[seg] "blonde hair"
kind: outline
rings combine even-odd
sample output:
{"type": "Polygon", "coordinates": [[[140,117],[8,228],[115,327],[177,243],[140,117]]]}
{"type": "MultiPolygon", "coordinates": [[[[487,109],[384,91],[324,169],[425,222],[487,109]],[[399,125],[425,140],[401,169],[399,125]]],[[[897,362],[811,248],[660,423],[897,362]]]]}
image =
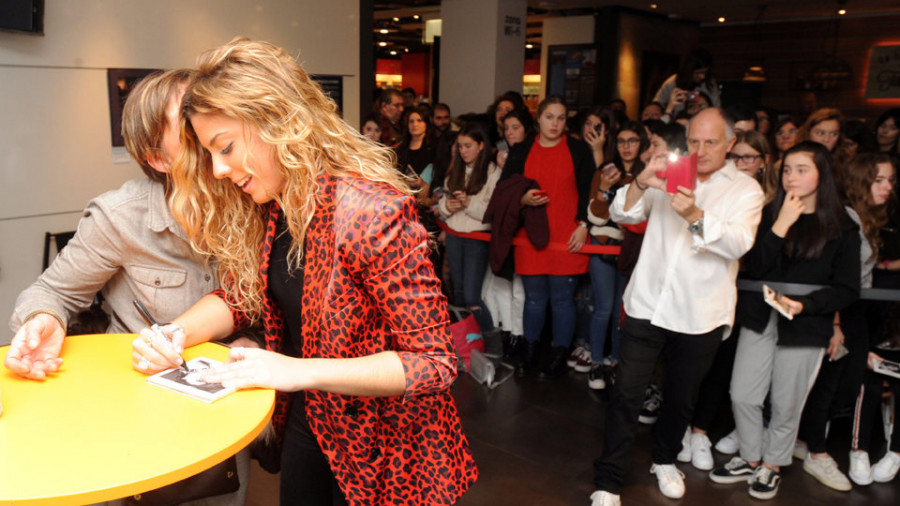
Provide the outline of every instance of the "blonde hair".
{"type": "MultiPolygon", "coordinates": [[[[289,259],[291,266],[299,266],[305,234],[319,202],[319,178],[324,175],[334,176],[349,175],[389,185],[406,194],[410,193],[409,187],[394,166],[393,155],[389,149],[371,142],[339,117],[334,103],[285,50],[268,43],[239,37],[224,45],[206,52],[198,58],[197,71],[184,97],[182,125],[182,151],[172,170],[173,191],[170,203],[173,213],[198,251],[215,256],[219,277],[228,296],[256,322],[262,313],[262,293],[259,269],[270,206],[257,204],[228,179],[218,180],[213,175],[209,154],[200,145],[189,119],[196,114],[221,114],[244,124],[245,142],[250,145],[248,137],[254,129],[261,140],[272,147],[274,160],[285,181],[282,193],[273,197],[283,210],[292,241],[289,259]]],[[[245,171],[252,173],[245,160],[245,171]]]]}
{"type": "Polygon", "coordinates": [[[167,126],[166,109],[170,100],[178,90],[179,86],[189,81],[192,71],[187,69],[177,69],[163,72],[156,72],[141,79],[129,93],[123,108],[121,130],[127,151],[140,165],[143,171],[150,179],[167,184],[168,179],[166,175],[155,170],[147,161],[151,151],[161,148],[163,136],[167,126]]]}

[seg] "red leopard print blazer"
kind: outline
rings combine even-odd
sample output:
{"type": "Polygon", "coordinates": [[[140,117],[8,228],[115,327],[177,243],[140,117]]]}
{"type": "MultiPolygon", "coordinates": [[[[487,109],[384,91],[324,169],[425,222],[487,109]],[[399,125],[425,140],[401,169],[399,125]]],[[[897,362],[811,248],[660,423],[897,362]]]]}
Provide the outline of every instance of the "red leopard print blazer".
{"type": "MultiPolygon", "coordinates": [[[[319,178],[320,201],[307,233],[304,256],[304,285],[302,305],[303,357],[342,358],[365,356],[388,350],[397,351],[404,366],[407,387],[403,397],[359,397],[316,391],[307,391],[307,419],[350,505],[415,504],[451,504],[476,481],[478,473],[448,388],[456,377],[456,356],[449,332],[446,302],[428,256],[427,231],[418,223],[416,200],[384,185],[348,176],[319,178]]],[[[268,349],[281,352],[283,325],[280,310],[273,304],[267,288],[269,263],[279,209],[273,202],[269,216],[260,271],[264,292],[264,324],[268,349]]],[[[288,411],[287,395],[280,392],[272,424],[281,435],[288,411]]],[[[232,310],[235,330],[248,326],[249,320],[241,311],[232,310]]],[[[231,308],[236,307],[219,291],[231,308]]]]}

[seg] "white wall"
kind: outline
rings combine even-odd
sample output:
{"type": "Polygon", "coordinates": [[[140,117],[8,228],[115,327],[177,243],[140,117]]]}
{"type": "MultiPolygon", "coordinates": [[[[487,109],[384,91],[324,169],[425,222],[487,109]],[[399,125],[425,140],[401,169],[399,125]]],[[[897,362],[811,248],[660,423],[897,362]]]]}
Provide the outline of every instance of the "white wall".
{"type": "Polygon", "coordinates": [[[541,55],[541,77],[540,96],[543,100],[546,95],[548,48],[553,45],[586,44],[594,43],[595,19],[593,15],[583,16],[563,17],[545,18],[543,23],[541,55]]]}
{"type": "MultiPolygon", "coordinates": [[[[221,44],[238,35],[270,41],[293,52],[309,73],[344,75],[344,116],[352,126],[359,123],[359,2],[355,0],[157,0],[45,0],[44,37],[0,31],[0,166],[0,320],[4,329],[18,293],[39,276],[44,232],[74,230],[81,210],[91,197],[119,186],[123,181],[143,175],[135,162],[117,164],[112,162],[106,68],[169,68],[191,66],[199,52],[221,44]]],[[[0,345],[9,343],[9,331],[0,333],[0,345]]]]}
{"type": "Polygon", "coordinates": [[[440,100],[448,104],[455,115],[471,112],[484,112],[497,96],[510,89],[521,92],[524,64],[527,2],[523,0],[443,0],[441,7],[442,30],[441,47],[440,100]],[[519,34],[508,33],[505,29],[507,25],[520,27],[519,34]],[[506,17],[519,18],[521,25],[510,24],[506,17]]]}

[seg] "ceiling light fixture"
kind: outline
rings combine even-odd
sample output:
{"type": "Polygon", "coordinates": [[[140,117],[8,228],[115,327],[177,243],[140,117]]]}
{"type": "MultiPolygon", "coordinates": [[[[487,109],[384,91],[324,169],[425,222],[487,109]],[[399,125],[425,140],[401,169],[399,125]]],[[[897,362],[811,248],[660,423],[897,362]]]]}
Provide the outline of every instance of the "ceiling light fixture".
{"type": "Polygon", "coordinates": [[[398,17],[393,17],[393,21],[395,22],[399,22],[400,20],[400,18],[398,17]]]}
{"type": "Polygon", "coordinates": [[[653,9],[657,9],[658,7],[658,5],[654,3],[652,3],[651,5],[650,3],[650,8],[653,9]]]}
{"type": "Polygon", "coordinates": [[[397,51],[395,50],[391,50],[390,53],[390,55],[395,56],[397,55],[397,51]]]}
{"type": "Polygon", "coordinates": [[[839,15],[845,15],[847,13],[846,9],[840,9],[838,12],[839,15]]]}
{"type": "Polygon", "coordinates": [[[413,19],[417,19],[416,20],[420,19],[420,16],[416,14],[417,15],[413,15],[413,19]]]}
{"type": "Polygon", "coordinates": [[[389,32],[389,30],[387,29],[381,29],[378,31],[382,34],[388,34],[389,32]]]}
{"type": "Polygon", "coordinates": [[[385,47],[389,44],[386,42],[383,41],[378,43],[378,45],[381,47],[385,47]]]}
{"type": "Polygon", "coordinates": [[[718,20],[719,23],[724,23],[726,20],[726,18],[724,17],[719,17],[718,20]]]}
{"type": "Polygon", "coordinates": [[[533,44],[529,43],[525,45],[526,49],[533,49],[533,44]]]}

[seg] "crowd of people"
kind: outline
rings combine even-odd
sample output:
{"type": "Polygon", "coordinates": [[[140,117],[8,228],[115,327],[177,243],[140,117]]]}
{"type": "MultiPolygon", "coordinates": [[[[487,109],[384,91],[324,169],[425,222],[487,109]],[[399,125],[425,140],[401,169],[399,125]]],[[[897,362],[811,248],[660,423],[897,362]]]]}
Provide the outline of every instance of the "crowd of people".
{"type": "MultiPolygon", "coordinates": [[[[515,374],[551,381],[573,371],[585,374],[590,389],[610,391],[602,455],[594,462],[593,506],[618,505],[638,423],[654,423],[652,468],[664,496],[679,499],[686,492],[678,461],[708,472],[713,483],[747,483],[749,496],[769,500],[777,495],[783,467],[800,458],[805,471],[835,490],[892,481],[900,469],[900,442],[895,428],[883,453],[876,437],[884,384],[900,395],[900,379],[876,372],[880,364],[900,361],[900,313],[893,303],[860,297],[862,288],[900,288],[900,209],[894,189],[900,149],[900,109],[888,109],[874,124],[845,118],[839,109],[811,107],[802,118],[756,105],[723,103],[708,51],[694,50],[635,119],[626,115],[623,101],[575,111],[559,96],[550,95],[532,112],[518,92],[503,93],[482,113],[452,114],[448,104],[416,102],[413,92],[385,89],[358,130],[341,120],[332,103],[287,52],[269,44],[240,38],[200,55],[196,68],[157,73],[139,84],[126,101],[122,127],[128,150],[147,175],[90,202],[73,240],[37,282],[21,294],[9,324],[16,333],[4,364],[22,376],[40,380],[59,371],[68,324],[101,292],[110,316],[105,331],[138,333],[130,358],[133,368],[147,375],[181,363],[183,347],[215,339],[235,339],[228,363],[207,373],[206,380],[240,388],[266,387],[278,390],[267,464],[281,472],[281,504],[317,504],[452,504],[479,476],[448,389],[458,373],[446,300],[472,313],[484,336],[488,354],[516,361],[515,374]],[[839,470],[826,445],[830,418],[853,416],[849,473],[839,470]],[[164,321],[165,339],[145,328],[130,305],[139,299],[164,321]],[[735,430],[713,445],[708,435],[723,404],[730,405],[735,430]],[[711,450],[735,456],[717,468],[711,450]],[[674,186],[676,169],[693,175],[674,186]],[[587,310],[586,333],[577,324],[587,310]],[[238,333],[255,327],[256,339],[238,333]]],[[[217,504],[243,504],[250,455],[263,460],[256,447],[242,453],[241,489],[217,504]]]]}
{"type": "MultiPolygon", "coordinates": [[[[716,483],[749,483],[748,494],[762,500],[777,495],[781,468],[800,458],[804,470],[836,491],[893,479],[900,468],[900,441],[888,434],[890,445],[883,454],[870,455],[884,383],[900,390],[899,380],[873,371],[878,361],[897,361],[900,342],[891,303],[860,298],[860,288],[900,288],[900,209],[894,188],[900,151],[900,109],[889,109],[874,122],[847,118],[837,108],[809,106],[792,115],[756,104],[723,104],[708,51],[698,49],[690,54],[634,120],[626,116],[621,102],[573,111],[560,96],[549,96],[532,113],[517,92],[503,93],[482,113],[458,114],[448,127],[435,125],[435,115],[450,116],[448,104],[393,110],[400,93],[386,89],[367,124],[393,125],[381,129],[378,141],[396,147],[399,171],[418,181],[421,218],[439,239],[433,259],[447,266],[441,282],[452,303],[470,309],[483,329],[488,353],[516,360],[516,373],[551,380],[571,370],[586,374],[590,389],[611,389],[603,454],[596,462],[594,504],[617,504],[636,422],[656,423],[652,467],[664,495],[677,498],[684,494],[683,476],[674,465],[677,460],[706,471],[716,483]],[[849,469],[846,475],[827,452],[828,421],[835,416],[854,416],[849,469]],[[669,188],[662,176],[672,155],[697,155],[696,186],[669,188]],[[411,135],[422,116],[431,119],[431,159],[409,164],[411,150],[421,149],[411,135]],[[734,430],[714,445],[707,435],[724,403],[732,406],[734,430]],[[780,312],[765,302],[762,283],[775,290],[780,312]],[[737,455],[717,469],[712,451],[737,455]],[[586,332],[575,331],[584,306],[590,314],[586,332]],[[491,231],[489,244],[470,233],[491,231]],[[619,246],[616,253],[589,246],[619,246]]],[[[804,92],[804,106],[816,97],[804,92]]]]}

